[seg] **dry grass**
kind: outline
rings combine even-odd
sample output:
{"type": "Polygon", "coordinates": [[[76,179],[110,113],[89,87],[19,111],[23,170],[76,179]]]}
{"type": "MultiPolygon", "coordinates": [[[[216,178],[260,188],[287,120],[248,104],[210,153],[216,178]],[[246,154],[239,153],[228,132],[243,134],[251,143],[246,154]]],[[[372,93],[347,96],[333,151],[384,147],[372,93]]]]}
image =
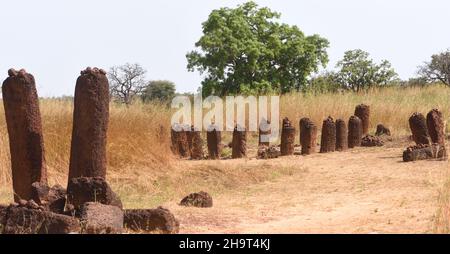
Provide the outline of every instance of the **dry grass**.
{"type": "MultiPolygon", "coordinates": [[[[272,179],[280,175],[292,174],[291,169],[276,169],[265,167],[263,162],[252,168],[222,161],[213,166],[200,163],[192,163],[190,167],[182,166],[170,153],[170,124],[171,110],[162,105],[137,103],[128,108],[119,105],[111,104],[108,144],[108,179],[122,198],[126,207],[152,207],[168,200],[174,200],[191,191],[197,191],[203,188],[215,193],[245,185],[272,179]]],[[[313,95],[294,94],[283,96],[281,100],[281,116],[287,116],[298,125],[297,121],[302,117],[308,116],[320,125],[323,119],[330,115],[336,118],[348,118],[353,112],[355,105],[362,103],[371,104],[373,132],[377,123],[383,123],[390,127],[394,134],[400,135],[408,132],[407,118],[415,111],[426,113],[432,108],[436,107],[442,110],[446,116],[450,116],[450,89],[438,86],[423,88],[390,88],[371,91],[359,94],[350,93],[313,95]]],[[[73,106],[71,101],[45,99],[40,102],[43,125],[46,154],[51,184],[66,184],[69,158],[73,106]]],[[[0,203],[7,203],[12,199],[11,188],[10,161],[8,139],[2,104],[0,110],[0,203]]]]}

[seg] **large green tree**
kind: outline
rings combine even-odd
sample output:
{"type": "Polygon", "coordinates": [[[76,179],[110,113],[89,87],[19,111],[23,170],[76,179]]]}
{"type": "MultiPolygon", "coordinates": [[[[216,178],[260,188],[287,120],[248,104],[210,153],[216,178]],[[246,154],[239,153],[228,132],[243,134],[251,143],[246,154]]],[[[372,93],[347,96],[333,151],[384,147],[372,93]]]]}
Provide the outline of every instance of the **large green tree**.
{"type": "Polygon", "coordinates": [[[203,23],[203,35],[195,45],[198,49],[187,54],[188,70],[193,71],[197,70],[205,76],[202,85],[203,95],[218,95],[280,93],[284,93],[301,89],[307,82],[308,76],[313,72],[317,71],[320,66],[325,66],[328,61],[327,49],[330,44],[327,40],[317,35],[307,36],[296,26],[279,23],[280,14],[272,11],[268,8],[259,8],[255,2],[248,2],[235,8],[223,8],[212,11],[207,21],[203,23]]]}
{"type": "Polygon", "coordinates": [[[337,63],[338,72],[337,73],[337,80],[343,88],[346,88],[355,91],[359,91],[374,86],[380,86],[387,85],[397,80],[398,76],[392,67],[389,61],[384,60],[379,64],[375,64],[372,59],[369,58],[369,53],[359,49],[358,49],[345,52],[343,59],[337,63]]]}

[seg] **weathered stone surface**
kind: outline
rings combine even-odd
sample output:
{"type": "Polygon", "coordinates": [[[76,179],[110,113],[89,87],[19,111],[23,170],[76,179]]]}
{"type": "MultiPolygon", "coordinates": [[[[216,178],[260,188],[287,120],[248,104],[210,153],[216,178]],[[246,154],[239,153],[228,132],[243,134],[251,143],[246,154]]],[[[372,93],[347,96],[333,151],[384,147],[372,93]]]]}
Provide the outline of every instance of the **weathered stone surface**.
{"type": "Polygon", "coordinates": [[[140,209],[124,210],[124,227],[133,231],[150,233],[153,232],[160,232],[166,234],[175,234],[179,232],[179,221],[175,217],[169,210],[162,207],[158,207],[157,209],[140,209]]]}
{"type": "Polygon", "coordinates": [[[213,202],[212,198],[208,193],[201,191],[197,193],[193,193],[187,196],[181,200],[180,205],[185,206],[191,206],[204,208],[211,207],[213,206],[213,202]]]}
{"type": "Polygon", "coordinates": [[[14,195],[14,200],[25,199],[31,199],[31,186],[33,182],[47,183],[47,173],[45,159],[44,145],[41,120],[38,97],[34,77],[23,70],[17,71],[12,69],[8,71],[9,77],[3,82],[2,89],[2,93],[8,133],[10,150],[14,195]]]}
{"type": "Polygon", "coordinates": [[[80,209],[80,220],[82,224],[82,233],[91,234],[119,234],[123,232],[124,218],[124,214],[121,208],[115,206],[105,205],[100,203],[94,202],[87,202],[82,205],[80,209]]]}
{"type": "Polygon", "coordinates": [[[32,199],[42,206],[47,210],[57,213],[63,213],[66,201],[66,191],[61,185],[56,185],[50,188],[45,184],[40,183],[36,182],[32,184],[32,199]]]}
{"type": "Polygon", "coordinates": [[[122,204],[119,198],[112,190],[107,182],[103,178],[99,177],[82,177],[78,178],[73,178],[69,180],[67,191],[67,198],[68,203],[73,205],[77,211],[84,203],[91,202],[98,202],[102,204],[108,205],[115,206],[122,208],[122,204]]]}
{"type": "Polygon", "coordinates": [[[355,113],[354,115],[358,117],[362,121],[362,125],[363,135],[367,135],[369,133],[370,119],[370,106],[363,104],[359,104],[355,109],[355,113]]]}
{"type": "Polygon", "coordinates": [[[409,123],[412,134],[413,139],[416,143],[417,145],[426,144],[430,144],[430,140],[426,123],[426,120],[424,116],[420,113],[416,112],[409,119],[409,123]]]}
{"type": "Polygon", "coordinates": [[[378,137],[370,135],[367,135],[362,138],[361,145],[363,147],[376,147],[383,146],[384,144],[384,142],[378,137]]]}
{"type": "Polygon", "coordinates": [[[277,158],[282,155],[279,148],[274,146],[270,146],[268,147],[264,145],[258,147],[257,156],[258,159],[270,159],[277,158]]]}
{"type": "Polygon", "coordinates": [[[76,83],[74,102],[73,124],[69,172],[69,179],[80,177],[106,177],[106,147],[109,116],[109,83],[104,71],[96,68],[88,68],[81,72],[76,83]]]}
{"type": "Polygon", "coordinates": [[[68,216],[40,210],[25,208],[27,207],[16,207],[10,206],[7,211],[7,218],[3,234],[60,234],[77,233],[81,230],[79,221],[76,218],[68,216]]]}
{"type": "Polygon", "coordinates": [[[379,136],[380,136],[384,135],[391,136],[391,132],[389,128],[386,127],[382,124],[378,124],[377,127],[376,134],[374,135],[379,136]]]}
{"type": "Polygon", "coordinates": [[[348,129],[348,147],[351,148],[357,147],[361,145],[362,137],[363,136],[362,121],[356,116],[351,116],[349,120],[348,129]]]}
{"type": "Polygon", "coordinates": [[[270,121],[263,119],[260,124],[258,130],[259,130],[258,141],[258,146],[264,146],[268,147],[270,146],[270,142],[271,128],[270,121]]]}
{"type": "Polygon", "coordinates": [[[176,124],[172,126],[171,133],[172,147],[171,147],[174,154],[178,155],[184,158],[190,156],[190,148],[189,143],[190,131],[190,127],[184,125],[176,124]]]}
{"type": "Polygon", "coordinates": [[[222,151],[221,140],[221,133],[216,125],[210,125],[207,131],[207,141],[208,153],[209,159],[220,159],[221,149],[222,151]]]}
{"type": "Polygon", "coordinates": [[[7,211],[8,207],[3,205],[0,205],[0,234],[4,233],[3,232],[3,230],[6,224],[7,218],[7,211]]]}
{"type": "Polygon", "coordinates": [[[304,155],[309,155],[316,152],[317,134],[317,126],[308,118],[302,118],[299,123],[300,127],[300,134],[301,154],[304,155]]]}
{"type": "Polygon", "coordinates": [[[244,127],[236,126],[234,129],[233,133],[232,144],[232,158],[234,159],[241,158],[245,158],[247,154],[247,132],[245,128],[244,127]]]}
{"type": "Polygon", "coordinates": [[[292,155],[294,154],[295,134],[295,128],[291,123],[288,118],[284,118],[283,120],[281,138],[281,149],[280,147],[281,156],[285,156],[292,155]]]}
{"type": "Polygon", "coordinates": [[[336,151],[344,151],[348,149],[348,133],[347,126],[345,121],[341,119],[337,119],[336,122],[336,151]]]}
{"type": "Polygon", "coordinates": [[[445,147],[438,144],[419,144],[421,145],[412,146],[408,147],[403,153],[403,160],[404,162],[408,162],[420,160],[437,159],[443,159],[447,158],[447,155],[445,147]]]}
{"type": "Polygon", "coordinates": [[[327,118],[327,119],[323,121],[322,129],[321,142],[320,153],[323,153],[334,152],[336,148],[336,126],[333,118],[331,116],[327,118]]]}
{"type": "Polygon", "coordinates": [[[429,135],[431,139],[432,143],[436,143],[441,145],[445,145],[445,134],[444,127],[445,127],[443,114],[437,109],[432,109],[427,115],[427,127],[429,135]]]}
{"type": "Polygon", "coordinates": [[[281,156],[280,148],[276,146],[270,146],[268,147],[263,145],[263,146],[258,147],[257,156],[258,159],[272,159],[277,158],[280,156],[281,156]]]}
{"type": "Polygon", "coordinates": [[[203,152],[203,140],[201,135],[201,131],[197,130],[193,127],[192,128],[190,133],[191,143],[191,159],[195,160],[199,160],[203,159],[204,155],[203,152]]]}

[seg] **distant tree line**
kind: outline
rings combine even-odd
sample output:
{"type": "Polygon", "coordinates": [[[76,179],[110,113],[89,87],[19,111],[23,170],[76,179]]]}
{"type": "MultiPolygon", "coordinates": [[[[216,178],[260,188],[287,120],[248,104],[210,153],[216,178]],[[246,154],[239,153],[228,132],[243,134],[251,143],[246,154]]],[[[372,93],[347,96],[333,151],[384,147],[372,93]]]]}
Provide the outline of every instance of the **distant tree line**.
{"type": "Polygon", "coordinates": [[[175,85],[173,82],[165,80],[159,80],[147,81],[145,76],[147,72],[142,66],[136,63],[132,64],[127,63],[123,65],[111,67],[108,73],[108,76],[110,84],[110,91],[111,97],[114,101],[128,105],[137,99],[140,99],[144,102],[156,101],[161,102],[166,102],[171,100],[175,95],[175,85]]]}

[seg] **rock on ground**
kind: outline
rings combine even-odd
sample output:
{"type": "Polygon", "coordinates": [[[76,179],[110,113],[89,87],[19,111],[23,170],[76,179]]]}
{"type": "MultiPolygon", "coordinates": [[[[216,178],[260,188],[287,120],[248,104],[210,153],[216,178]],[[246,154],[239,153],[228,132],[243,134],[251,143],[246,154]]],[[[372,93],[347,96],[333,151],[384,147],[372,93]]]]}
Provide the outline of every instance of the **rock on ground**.
{"type": "Polygon", "coordinates": [[[26,207],[19,207],[14,205],[7,208],[5,225],[3,233],[6,234],[61,234],[76,233],[81,231],[79,220],[73,217],[35,209],[30,209],[26,207]]]}
{"type": "Polygon", "coordinates": [[[162,207],[158,207],[157,209],[142,209],[124,210],[124,227],[131,230],[135,231],[152,232],[161,232],[165,234],[175,234],[179,232],[179,222],[169,210],[162,207]]]}
{"type": "Polygon", "coordinates": [[[93,202],[86,202],[80,209],[80,219],[82,223],[83,227],[83,233],[92,234],[117,234],[122,233],[123,229],[123,223],[124,215],[122,210],[116,206],[111,206],[93,202]]]}
{"type": "Polygon", "coordinates": [[[181,200],[180,205],[185,206],[191,206],[204,208],[213,206],[213,202],[212,198],[208,193],[201,191],[197,193],[193,193],[187,196],[181,200]]]}
{"type": "Polygon", "coordinates": [[[120,200],[116,194],[112,190],[109,185],[104,178],[98,177],[82,177],[78,178],[73,178],[69,181],[68,186],[67,193],[68,203],[73,205],[77,211],[85,202],[98,202],[102,204],[116,206],[122,209],[122,204],[120,200]]]}

